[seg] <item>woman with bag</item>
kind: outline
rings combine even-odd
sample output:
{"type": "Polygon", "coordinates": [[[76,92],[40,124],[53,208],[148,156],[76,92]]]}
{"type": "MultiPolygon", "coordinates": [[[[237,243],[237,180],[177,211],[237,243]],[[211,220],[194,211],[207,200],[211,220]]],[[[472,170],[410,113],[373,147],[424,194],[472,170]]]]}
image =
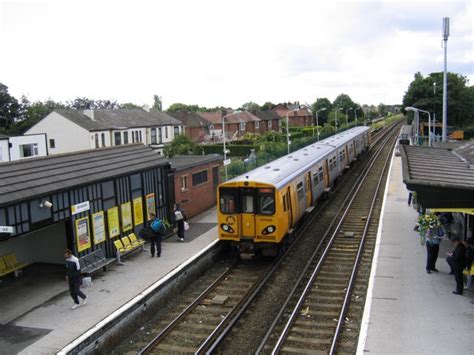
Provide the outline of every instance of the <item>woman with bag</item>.
{"type": "Polygon", "coordinates": [[[178,204],[174,204],[174,209],[173,209],[175,220],[177,225],[178,233],[178,237],[180,241],[184,242],[185,224],[185,223],[188,224],[184,221],[187,219],[185,214],[184,213],[180,208],[178,204]]]}

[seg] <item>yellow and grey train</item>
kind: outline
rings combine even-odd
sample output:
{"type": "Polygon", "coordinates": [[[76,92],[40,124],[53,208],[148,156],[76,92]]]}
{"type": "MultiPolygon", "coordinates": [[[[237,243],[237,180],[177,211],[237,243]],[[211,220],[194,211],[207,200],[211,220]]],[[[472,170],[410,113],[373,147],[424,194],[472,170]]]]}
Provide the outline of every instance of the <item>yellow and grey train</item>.
{"type": "Polygon", "coordinates": [[[264,255],[275,255],[286,235],[291,232],[304,215],[312,210],[323,195],[343,172],[370,145],[370,132],[368,127],[361,126],[350,129],[303,148],[219,185],[218,190],[218,238],[238,248],[240,255],[250,256],[259,251],[264,255]]]}

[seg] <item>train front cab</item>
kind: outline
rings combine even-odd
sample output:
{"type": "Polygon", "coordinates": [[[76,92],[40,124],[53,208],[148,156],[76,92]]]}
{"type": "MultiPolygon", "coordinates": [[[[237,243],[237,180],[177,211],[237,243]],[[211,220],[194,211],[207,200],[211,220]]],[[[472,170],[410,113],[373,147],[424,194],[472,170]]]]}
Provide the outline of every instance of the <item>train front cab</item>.
{"type": "Polygon", "coordinates": [[[248,255],[253,256],[257,250],[274,249],[284,236],[288,228],[288,216],[281,216],[284,202],[282,198],[277,198],[280,194],[272,185],[255,183],[255,182],[233,182],[224,184],[219,187],[218,220],[219,239],[230,242],[232,246],[237,247],[240,255],[248,255]]]}

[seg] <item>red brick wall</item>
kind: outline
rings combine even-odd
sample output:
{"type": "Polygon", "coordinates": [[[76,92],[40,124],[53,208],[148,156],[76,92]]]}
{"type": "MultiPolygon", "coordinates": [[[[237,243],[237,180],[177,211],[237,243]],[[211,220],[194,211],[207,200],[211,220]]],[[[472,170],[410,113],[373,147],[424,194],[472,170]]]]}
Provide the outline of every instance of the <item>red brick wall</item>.
{"type": "Polygon", "coordinates": [[[176,172],[174,177],[175,187],[175,200],[184,211],[188,218],[190,218],[206,210],[215,205],[216,201],[216,188],[213,183],[213,167],[220,167],[217,169],[218,183],[221,182],[220,178],[221,162],[214,161],[206,164],[202,164],[194,167],[176,172]],[[207,182],[201,184],[197,186],[192,186],[192,174],[204,171],[202,170],[207,170],[207,182]],[[187,189],[182,190],[182,176],[187,176],[187,189]]]}

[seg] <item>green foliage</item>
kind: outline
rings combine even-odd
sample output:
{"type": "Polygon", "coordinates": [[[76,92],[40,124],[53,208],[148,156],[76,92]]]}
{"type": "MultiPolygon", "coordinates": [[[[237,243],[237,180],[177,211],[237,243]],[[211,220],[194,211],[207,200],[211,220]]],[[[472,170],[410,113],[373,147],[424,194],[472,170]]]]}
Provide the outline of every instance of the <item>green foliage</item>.
{"type": "Polygon", "coordinates": [[[122,106],[116,101],[106,100],[96,100],[90,99],[83,97],[79,97],[71,101],[67,101],[66,107],[70,109],[80,110],[89,109],[110,109],[108,110],[118,109],[122,106]]]}
{"type": "Polygon", "coordinates": [[[326,110],[320,111],[318,114],[318,123],[321,125],[327,122],[328,121],[329,111],[330,113],[333,107],[332,103],[326,98],[318,98],[312,105],[312,112],[316,113],[316,111],[326,108],[326,110]]]}
{"type": "Polygon", "coordinates": [[[185,135],[177,135],[174,139],[169,146],[165,147],[165,152],[166,156],[171,157],[175,155],[182,155],[201,154],[202,150],[198,145],[185,135]]]}
{"type": "MultiPolygon", "coordinates": [[[[231,152],[226,156],[241,157],[247,157],[250,153],[252,148],[256,150],[260,147],[257,145],[244,145],[226,144],[226,149],[231,152]]],[[[223,155],[223,144],[207,144],[205,145],[201,145],[200,147],[204,152],[206,154],[219,154],[223,155]]]]}
{"type": "MultiPolygon", "coordinates": [[[[443,72],[432,73],[425,77],[419,72],[415,74],[414,79],[410,84],[403,98],[403,107],[411,106],[431,112],[435,112],[437,120],[441,120],[442,114],[442,96],[443,72]]],[[[467,78],[459,74],[453,73],[448,73],[447,83],[448,125],[451,125],[460,127],[467,126],[474,123],[474,86],[467,86],[468,82],[467,78]]]]}
{"type": "Polygon", "coordinates": [[[195,112],[193,113],[200,112],[201,110],[201,108],[197,105],[188,105],[180,103],[175,103],[171,105],[170,106],[167,110],[167,112],[173,113],[174,112],[182,111],[189,112],[195,112]]]}
{"type": "Polygon", "coordinates": [[[273,109],[276,105],[270,102],[266,102],[261,106],[261,110],[265,111],[273,109]]]}
{"type": "Polygon", "coordinates": [[[13,124],[15,120],[21,118],[22,114],[22,107],[16,98],[15,98],[9,94],[7,85],[0,83],[0,127],[3,127],[6,131],[13,124]]]}
{"type": "Polygon", "coordinates": [[[160,96],[156,95],[154,95],[154,103],[152,109],[156,111],[161,112],[162,110],[162,100],[160,96]]]}
{"type": "Polygon", "coordinates": [[[259,110],[261,109],[259,105],[257,103],[253,102],[248,102],[244,104],[238,109],[243,111],[252,112],[254,110],[259,110]]]}
{"type": "Polygon", "coordinates": [[[131,103],[125,103],[120,105],[120,108],[125,109],[142,109],[142,107],[138,105],[131,103]]]}

